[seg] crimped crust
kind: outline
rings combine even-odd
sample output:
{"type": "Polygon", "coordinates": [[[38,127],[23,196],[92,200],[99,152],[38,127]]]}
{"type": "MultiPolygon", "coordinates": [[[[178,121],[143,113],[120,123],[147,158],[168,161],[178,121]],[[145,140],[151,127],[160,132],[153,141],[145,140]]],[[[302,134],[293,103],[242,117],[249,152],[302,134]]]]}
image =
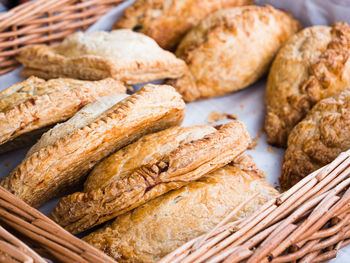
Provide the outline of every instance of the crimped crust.
{"type": "Polygon", "coordinates": [[[84,192],[88,192],[106,186],[112,182],[116,182],[122,178],[128,176],[136,169],[153,162],[182,145],[201,138],[208,134],[216,131],[216,129],[210,126],[200,125],[202,126],[184,127],[173,127],[159,132],[146,135],[140,138],[140,139],[116,152],[101,162],[92,170],[84,184],[84,192]]]}
{"type": "Polygon", "coordinates": [[[2,180],[0,184],[25,201],[33,206],[38,206],[60,193],[65,192],[70,188],[81,183],[90,169],[100,160],[112,152],[132,142],[145,134],[161,130],[181,123],[184,115],[185,104],[178,93],[172,87],[148,84],[138,92],[125,99],[100,116],[96,121],[80,129],[75,130],[67,136],[60,139],[54,144],[41,149],[25,159],[11,174],[2,180]]]}
{"type": "MultiPolygon", "coordinates": [[[[126,87],[120,82],[110,78],[99,81],[83,81],[71,79],[54,79],[47,81],[35,77],[31,77],[26,80],[10,87],[0,92],[0,144],[4,144],[23,134],[25,134],[65,120],[75,114],[82,107],[100,97],[115,94],[126,92],[126,87]]],[[[18,145],[11,144],[4,147],[0,146],[0,151],[2,152],[23,146],[20,142],[18,145]]],[[[18,141],[25,141],[24,138],[18,141]]]]}
{"type": "Polygon", "coordinates": [[[43,45],[35,45],[27,47],[20,52],[17,58],[26,68],[21,73],[26,76],[33,74],[44,78],[67,77],[90,80],[97,80],[110,77],[120,80],[129,84],[135,84],[163,78],[173,78],[180,77],[185,71],[185,64],[182,60],[178,59],[171,53],[160,48],[155,41],[144,35],[137,33],[125,29],[108,32],[96,32],[86,33],[78,32],[67,37],[61,44],[54,48],[43,45]]]}
{"type": "Polygon", "coordinates": [[[176,55],[187,63],[189,70],[183,77],[169,82],[181,93],[186,101],[192,101],[197,99],[223,95],[245,88],[260,78],[267,70],[273,58],[281,46],[287,39],[301,28],[301,24],[289,14],[269,6],[245,6],[221,10],[212,14],[189,32],[180,43],[176,51],[176,55]]]}
{"type": "Polygon", "coordinates": [[[186,0],[166,1],[168,0],[138,0],[132,5],[126,9],[122,17],[115,23],[114,28],[128,28],[145,34],[153,38],[162,48],[169,49],[173,49],[180,41],[186,32],[196,25],[209,14],[217,10],[231,7],[251,4],[255,1],[249,0],[204,0],[200,1],[186,0]]]}
{"type": "Polygon", "coordinates": [[[281,146],[286,146],[288,135],[294,126],[303,119],[312,106],[320,100],[333,95],[350,85],[350,26],[345,23],[335,23],[332,27],[316,26],[305,29],[291,38],[288,42],[279,52],[271,68],[268,79],[265,99],[267,107],[267,114],[265,124],[265,130],[267,131],[269,143],[281,146]]]}
{"type": "Polygon", "coordinates": [[[322,100],[315,105],[305,118],[294,127],[289,136],[288,141],[288,147],[285,153],[280,182],[282,189],[286,190],[295,184],[310,173],[331,162],[342,152],[350,149],[350,90],[347,89],[342,92],[334,96],[322,100]]]}
{"type": "Polygon", "coordinates": [[[119,262],[147,263],[155,262],[188,241],[210,231],[226,216],[240,204],[255,194],[259,194],[231,219],[233,221],[244,218],[250,215],[267,201],[277,196],[278,192],[271,186],[257,176],[260,172],[250,166],[245,169],[244,164],[236,163],[223,167],[179,189],[167,193],[119,217],[99,230],[95,231],[84,238],[85,241],[113,257],[119,262]]]}
{"type": "Polygon", "coordinates": [[[80,232],[97,225],[133,209],[143,204],[152,199],[169,191],[180,187],[200,178],[210,172],[227,164],[247,149],[250,141],[246,130],[243,124],[237,121],[233,121],[224,125],[217,131],[204,136],[203,138],[188,142],[179,146],[170,152],[153,160],[121,178],[117,178],[110,183],[87,193],[76,193],[70,196],[63,198],[52,214],[52,217],[69,231],[76,233],[80,232]]]}

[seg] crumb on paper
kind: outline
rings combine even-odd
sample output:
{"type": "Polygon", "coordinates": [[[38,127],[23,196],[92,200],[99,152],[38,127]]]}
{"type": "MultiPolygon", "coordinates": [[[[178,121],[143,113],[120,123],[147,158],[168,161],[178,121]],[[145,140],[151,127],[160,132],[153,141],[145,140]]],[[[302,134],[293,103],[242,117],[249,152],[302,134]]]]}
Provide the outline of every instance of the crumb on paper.
{"type": "Polygon", "coordinates": [[[10,167],[11,166],[11,162],[7,162],[5,163],[4,164],[5,167],[10,167]]]}
{"type": "Polygon", "coordinates": [[[207,123],[211,124],[218,121],[228,119],[237,120],[237,116],[233,114],[229,113],[220,113],[216,111],[212,111],[208,116],[207,119],[207,123]]]}
{"type": "Polygon", "coordinates": [[[273,153],[275,153],[275,150],[270,146],[268,146],[268,150],[267,148],[268,152],[273,153]]]}
{"type": "Polygon", "coordinates": [[[244,105],[242,103],[240,106],[241,109],[244,109],[244,105]]]}
{"type": "Polygon", "coordinates": [[[251,142],[248,148],[249,149],[251,150],[256,148],[258,144],[258,140],[259,138],[262,134],[264,130],[264,128],[262,128],[258,131],[257,136],[254,137],[251,142]]]}

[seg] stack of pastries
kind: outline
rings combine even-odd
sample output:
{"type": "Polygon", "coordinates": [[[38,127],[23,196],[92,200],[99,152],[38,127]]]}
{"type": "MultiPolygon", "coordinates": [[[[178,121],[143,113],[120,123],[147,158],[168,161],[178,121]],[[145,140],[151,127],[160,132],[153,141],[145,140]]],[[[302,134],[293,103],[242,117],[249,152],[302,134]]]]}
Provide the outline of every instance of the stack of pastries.
{"type": "Polygon", "coordinates": [[[242,155],[250,146],[250,139],[243,123],[235,120],[216,127],[206,126],[181,127],[185,111],[185,102],[229,94],[245,88],[268,73],[268,79],[265,98],[267,109],[265,127],[269,143],[282,147],[287,145],[280,182],[283,189],[287,189],[309,173],[330,162],[341,152],[350,148],[350,89],[350,25],[336,22],[333,26],[315,26],[301,30],[301,24],[288,13],[269,6],[254,6],[251,0],[211,0],[197,1],[137,0],[125,12],[111,32],[74,33],[57,46],[35,45],[24,48],[16,58],[25,66],[22,74],[30,78],[0,92],[0,154],[27,145],[32,145],[24,159],[0,184],[32,206],[39,207],[51,199],[65,194],[51,214],[52,219],[72,233],[77,234],[96,227],[84,240],[121,262],[155,262],[184,243],[211,230],[237,206],[254,196],[231,220],[238,220],[250,215],[264,203],[278,195],[278,191],[264,181],[264,173],[260,171],[250,157],[242,155]],[[130,85],[152,81],[164,78],[165,85],[147,84],[131,95],[125,94],[130,85]]]}

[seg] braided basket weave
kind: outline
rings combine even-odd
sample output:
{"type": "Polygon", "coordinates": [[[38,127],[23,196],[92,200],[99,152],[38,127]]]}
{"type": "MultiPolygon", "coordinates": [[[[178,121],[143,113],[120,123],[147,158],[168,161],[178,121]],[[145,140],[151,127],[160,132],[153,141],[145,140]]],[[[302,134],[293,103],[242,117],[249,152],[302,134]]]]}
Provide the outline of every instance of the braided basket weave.
{"type": "Polygon", "coordinates": [[[107,12],[118,4],[124,0],[35,0],[21,5],[6,12],[0,14],[0,75],[10,71],[17,67],[19,64],[14,58],[21,48],[27,45],[40,43],[51,44],[60,41],[72,33],[78,30],[85,30],[107,12]]]}

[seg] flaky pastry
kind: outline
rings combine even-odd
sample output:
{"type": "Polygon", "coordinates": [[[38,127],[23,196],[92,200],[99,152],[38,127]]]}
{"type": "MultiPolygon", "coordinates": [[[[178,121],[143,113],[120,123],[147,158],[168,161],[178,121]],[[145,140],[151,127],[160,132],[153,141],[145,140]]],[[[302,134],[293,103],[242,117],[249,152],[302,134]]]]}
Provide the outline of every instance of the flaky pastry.
{"type": "Polygon", "coordinates": [[[280,184],[283,190],[286,190],[295,184],[310,173],[331,162],[342,152],[350,149],[350,89],[347,89],[342,92],[331,97],[322,100],[315,105],[303,120],[296,125],[291,132],[288,139],[288,147],[285,153],[284,160],[282,167],[282,174],[280,178],[280,184]]]}
{"type": "Polygon", "coordinates": [[[267,70],[275,55],[281,46],[287,39],[301,28],[300,23],[287,13],[276,9],[270,6],[245,6],[220,10],[212,14],[189,32],[180,43],[176,51],[176,55],[187,63],[189,69],[183,77],[169,82],[181,93],[186,101],[192,101],[197,99],[223,95],[245,88],[260,78],[267,70]]]}
{"type": "Polygon", "coordinates": [[[151,37],[162,47],[166,49],[173,49],[178,44],[185,33],[189,31],[192,27],[196,25],[209,14],[217,10],[231,7],[252,4],[253,0],[204,0],[200,1],[186,0],[178,0],[174,1],[164,0],[137,0],[133,5],[126,9],[122,17],[115,24],[114,29],[125,28],[133,29],[135,31],[143,33],[151,37]]]}
{"type": "Polygon", "coordinates": [[[111,219],[145,203],[150,200],[169,191],[180,187],[198,179],[208,173],[227,164],[248,148],[250,140],[243,124],[237,121],[233,121],[224,125],[218,130],[204,126],[171,129],[143,137],[133,144],[122,149],[98,165],[91,174],[85,185],[85,193],[76,193],[62,199],[52,214],[52,218],[68,230],[74,233],[80,232],[111,219]]]}
{"type": "Polygon", "coordinates": [[[16,59],[23,64],[25,68],[21,73],[26,76],[33,75],[45,78],[64,77],[70,77],[78,79],[95,80],[111,77],[129,84],[134,84],[164,78],[173,78],[180,77],[185,71],[185,64],[181,59],[177,59],[173,54],[160,48],[154,40],[144,35],[127,29],[108,32],[94,32],[86,33],[78,32],[69,36],[60,44],[56,47],[51,47],[44,45],[35,45],[27,47],[21,51],[16,59]]]}
{"type": "Polygon", "coordinates": [[[35,77],[30,77],[25,81],[15,84],[0,92],[0,153],[25,146],[39,138],[43,131],[49,126],[67,119],[76,113],[82,107],[100,97],[115,94],[126,92],[126,87],[120,82],[110,78],[99,81],[83,81],[72,79],[53,79],[48,81],[35,77]]]}
{"type": "Polygon", "coordinates": [[[119,262],[128,263],[148,263],[155,262],[188,241],[210,231],[237,206],[257,193],[259,195],[251,201],[230,220],[234,221],[249,216],[267,201],[277,196],[278,192],[258,176],[259,172],[255,165],[246,167],[238,159],[237,164],[227,165],[179,189],[167,193],[125,214],[120,216],[110,223],[85,237],[85,241],[113,257],[119,262]]]}
{"type": "Polygon", "coordinates": [[[345,23],[335,23],[332,27],[320,26],[315,26],[304,29],[289,40],[284,47],[282,47],[272,65],[268,78],[266,90],[265,100],[267,107],[267,113],[265,123],[265,129],[268,135],[268,139],[269,143],[279,146],[286,146],[288,135],[294,126],[305,117],[308,111],[320,100],[333,95],[350,85],[350,26],[345,23]]]}
{"type": "MultiPolygon", "coordinates": [[[[92,120],[87,121],[83,118],[78,122],[73,123],[74,127],[67,133],[47,132],[53,136],[57,136],[57,140],[49,140],[40,146],[23,160],[21,164],[12,171],[9,176],[3,179],[0,184],[13,193],[31,205],[36,207],[59,194],[69,191],[73,187],[82,183],[89,170],[99,161],[111,153],[134,141],[143,135],[154,132],[173,126],[179,125],[183,121],[185,105],[181,97],[172,87],[164,85],[154,85],[148,84],[139,91],[116,104],[92,120]]],[[[63,125],[64,130],[69,128],[63,125]]]]}

